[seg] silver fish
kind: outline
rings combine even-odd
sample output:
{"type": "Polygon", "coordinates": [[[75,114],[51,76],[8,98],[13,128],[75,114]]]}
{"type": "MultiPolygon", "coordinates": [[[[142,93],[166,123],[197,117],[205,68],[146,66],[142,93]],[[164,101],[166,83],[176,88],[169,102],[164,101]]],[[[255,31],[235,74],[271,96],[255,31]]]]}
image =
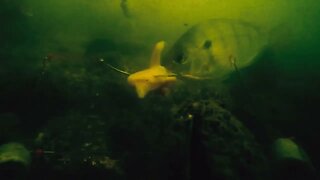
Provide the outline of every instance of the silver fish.
{"type": "Polygon", "coordinates": [[[266,35],[261,29],[245,21],[229,19],[212,19],[193,26],[179,38],[164,58],[164,65],[169,68],[173,72],[180,73],[184,75],[190,75],[196,77],[204,78],[221,79],[231,72],[235,70],[234,67],[241,69],[251,64],[257,55],[259,55],[265,48],[268,43],[266,35]]]}

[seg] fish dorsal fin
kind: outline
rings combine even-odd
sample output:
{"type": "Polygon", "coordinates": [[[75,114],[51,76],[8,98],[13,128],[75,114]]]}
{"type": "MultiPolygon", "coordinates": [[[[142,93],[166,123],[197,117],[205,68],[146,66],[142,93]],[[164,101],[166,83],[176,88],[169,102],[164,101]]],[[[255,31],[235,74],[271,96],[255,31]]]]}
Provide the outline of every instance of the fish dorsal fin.
{"type": "Polygon", "coordinates": [[[164,50],[165,43],[164,41],[160,41],[158,42],[157,42],[153,50],[150,62],[150,68],[153,67],[162,65],[160,64],[161,60],[161,55],[163,48],[164,50]]]}

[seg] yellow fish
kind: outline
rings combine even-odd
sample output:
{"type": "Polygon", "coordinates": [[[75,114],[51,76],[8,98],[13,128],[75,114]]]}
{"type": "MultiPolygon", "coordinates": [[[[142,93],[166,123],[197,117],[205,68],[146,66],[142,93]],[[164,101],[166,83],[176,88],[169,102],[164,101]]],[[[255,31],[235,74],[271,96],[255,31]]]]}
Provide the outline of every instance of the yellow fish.
{"type": "MultiPolygon", "coordinates": [[[[149,68],[142,70],[132,74],[129,73],[118,69],[108,64],[107,65],[111,68],[119,72],[124,74],[129,75],[127,79],[128,83],[133,86],[135,87],[137,94],[139,98],[143,98],[151,91],[156,90],[161,88],[165,88],[169,85],[176,82],[177,81],[176,74],[173,73],[168,70],[163,66],[161,66],[161,55],[163,48],[164,50],[165,42],[163,41],[159,41],[161,42],[156,43],[155,47],[154,47],[150,62],[149,68]]],[[[101,61],[103,61],[102,58],[101,61]]]]}
{"type": "Polygon", "coordinates": [[[163,49],[165,45],[164,41],[159,41],[161,42],[156,43],[151,57],[150,64],[149,68],[139,71],[130,75],[129,76],[127,80],[129,84],[133,85],[136,89],[139,98],[144,98],[147,94],[149,92],[156,89],[168,86],[168,85],[173,83],[177,80],[174,74],[169,71],[163,66],[162,67],[160,63],[161,61],[161,54],[163,49]]]}

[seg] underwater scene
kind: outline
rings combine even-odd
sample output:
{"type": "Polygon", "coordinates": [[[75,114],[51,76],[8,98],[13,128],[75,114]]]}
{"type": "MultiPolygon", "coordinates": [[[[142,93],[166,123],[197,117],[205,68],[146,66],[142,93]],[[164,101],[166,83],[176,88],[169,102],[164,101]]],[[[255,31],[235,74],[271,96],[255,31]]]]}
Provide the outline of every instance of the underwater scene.
{"type": "Polygon", "coordinates": [[[320,175],[320,93],[320,3],[316,0],[223,0],[90,0],[1,0],[0,5],[0,179],[44,179],[48,180],[65,179],[156,180],[254,180],[319,179],[320,175]]]}

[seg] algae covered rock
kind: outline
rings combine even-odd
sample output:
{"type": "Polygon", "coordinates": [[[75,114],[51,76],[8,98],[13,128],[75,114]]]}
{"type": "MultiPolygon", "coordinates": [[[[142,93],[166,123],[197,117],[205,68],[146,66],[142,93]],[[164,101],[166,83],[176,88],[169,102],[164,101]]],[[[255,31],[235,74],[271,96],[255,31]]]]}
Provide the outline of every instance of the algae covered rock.
{"type": "Polygon", "coordinates": [[[202,179],[208,177],[212,179],[262,179],[266,178],[265,173],[267,169],[267,164],[264,153],[249,130],[237,119],[228,111],[221,106],[215,100],[207,99],[209,100],[188,101],[184,103],[175,110],[175,130],[177,134],[184,134],[186,138],[177,141],[184,141],[184,143],[179,143],[184,145],[186,149],[185,154],[189,159],[186,163],[186,167],[191,179],[202,179]]]}
{"type": "Polygon", "coordinates": [[[61,179],[59,178],[78,179],[84,177],[92,177],[103,179],[107,178],[114,179],[120,179],[122,174],[118,161],[111,152],[108,142],[109,142],[109,138],[106,132],[107,126],[103,119],[98,115],[81,113],[74,111],[72,111],[64,116],[58,117],[50,121],[45,129],[39,133],[35,140],[35,143],[39,149],[43,150],[43,153],[37,156],[33,164],[33,173],[32,177],[40,177],[45,174],[51,177],[45,179],[61,179]],[[43,171],[38,171],[40,169],[43,171]]]}
{"type": "Polygon", "coordinates": [[[273,179],[301,179],[305,180],[312,179],[318,179],[316,171],[312,164],[312,163],[308,155],[302,147],[296,143],[293,139],[289,138],[279,138],[274,141],[272,146],[273,164],[273,179]]]}
{"type": "Polygon", "coordinates": [[[4,180],[5,179],[11,180],[16,179],[24,179],[26,176],[28,168],[31,162],[31,157],[30,153],[26,148],[26,147],[19,143],[12,142],[10,143],[4,144],[0,146],[0,179],[4,180]]]}
{"type": "Polygon", "coordinates": [[[31,160],[30,153],[22,144],[16,143],[9,143],[1,146],[0,147],[0,164],[1,164],[9,162],[16,162],[21,164],[27,166],[29,165],[31,160]]]}

